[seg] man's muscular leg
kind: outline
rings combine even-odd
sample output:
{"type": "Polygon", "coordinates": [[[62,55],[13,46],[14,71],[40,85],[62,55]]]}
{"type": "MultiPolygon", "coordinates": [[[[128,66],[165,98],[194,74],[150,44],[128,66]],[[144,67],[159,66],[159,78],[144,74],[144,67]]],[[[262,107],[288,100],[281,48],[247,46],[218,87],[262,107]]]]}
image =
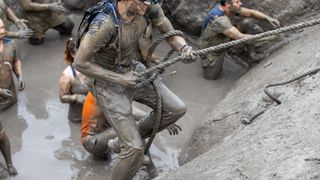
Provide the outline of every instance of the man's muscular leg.
{"type": "MultiPolygon", "coordinates": [[[[158,84],[159,88],[159,92],[162,99],[162,116],[158,132],[161,131],[169,126],[174,123],[184,115],[186,111],[186,107],[182,100],[178,97],[171,91],[161,82],[158,84]]],[[[157,98],[154,87],[150,83],[150,85],[144,87],[138,90],[135,96],[135,101],[139,102],[148,106],[154,110],[156,110],[157,104],[157,98]]],[[[151,134],[154,126],[155,120],[153,111],[148,118],[144,119],[139,122],[139,130],[141,135],[143,139],[149,137],[151,134]]]]}
{"type": "Polygon", "coordinates": [[[10,175],[16,175],[17,173],[17,171],[13,165],[11,155],[11,151],[9,138],[7,136],[3,128],[1,122],[0,124],[0,149],[3,155],[7,165],[8,171],[10,175]]]}
{"type": "Polygon", "coordinates": [[[123,180],[132,179],[141,166],[143,162],[144,152],[142,141],[140,134],[132,113],[132,90],[124,87],[118,84],[97,80],[95,89],[94,94],[106,117],[118,136],[121,150],[118,157],[119,158],[114,166],[111,179],[123,180]]]}

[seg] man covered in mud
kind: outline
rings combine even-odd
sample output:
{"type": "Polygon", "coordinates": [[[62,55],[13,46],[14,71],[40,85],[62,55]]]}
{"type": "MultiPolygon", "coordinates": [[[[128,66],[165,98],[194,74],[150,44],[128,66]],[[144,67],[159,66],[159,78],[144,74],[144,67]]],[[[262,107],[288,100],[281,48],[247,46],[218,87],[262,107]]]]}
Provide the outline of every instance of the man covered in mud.
{"type": "MultiPolygon", "coordinates": [[[[260,31],[261,27],[256,24],[252,19],[246,18],[244,19],[236,25],[238,27],[233,26],[230,19],[231,16],[236,15],[234,16],[252,17],[256,19],[265,20],[270,23],[274,27],[279,27],[280,25],[278,20],[256,10],[246,8],[242,7],[241,8],[242,4],[240,0],[221,0],[208,14],[203,24],[202,29],[202,33],[199,40],[199,48],[201,49],[206,48],[227,42],[231,39],[238,39],[250,36],[255,31],[260,31]]],[[[203,76],[205,79],[214,80],[218,78],[222,70],[223,63],[226,50],[222,50],[218,52],[212,52],[206,55],[201,57],[202,61],[203,76]]]]}
{"type": "MultiPolygon", "coordinates": [[[[133,52],[135,47],[148,24],[145,16],[149,16],[154,26],[163,33],[173,30],[171,23],[165,16],[157,0],[123,0],[116,1],[114,5],[117,12],[108,14],[104,13],[99,13],[92,21],[87,32],[82,39],[75,60],[76,68],[81,72],[87,76],[89,88],[93,93],[104,114],[115,131],[119,140],[112,141],[112,145],[119,144],[121,150],[113,170],[111,179],[132,179],[142,164],[144,155],[143,139],[149,137],[153,129],[155,120],[153,111],[146,119],[140,121],[137,126],[132,114],[132,100],[136,101],[146,105],[155,110],[157,106],[157,97],[154,86],[150,83],[141,88],[134,88],[139,79],[132,72],[145,69],[143,65],[132,60],[133,52]],[[121,23],[118,25],[112,14],[118,14],[121,23]]],[[[159,132],[175,122],[185,114],[186,110],[185,104],[161,82],[159,83],[160,95],[162,98],[162,118],[160,123],[159,132]]],[[[168,40],[173,49],[181,53],[185,63],[192,62],[193,58],[192,47],[188,45],[182,37],[178,36],[174,36],[168,40]]]]}
{"type": "Polygon", "coordinates": [[[52,28],[59,31],[60,35],[69,36],[71,35],[74,24],[65,14],[68,10],[62,6],[57,0],[20,0],[22,7],[22,13],[28,21],[27,24],[34,32],[32,37],[28,39],[31,45],[38,45],[43,44],[46,31],[50,28],[52,28]]]}
{"type": "Polygon", "coordinates": [[[16,44],[13,40],[6,38],[4,38],[5,33],[3,21],[1,19],[0,21],[1,28],[0,37],[0,51],[1,55],[0,64],[1,68],[0,75],[0,111],[5,109],[17,102],[17,98],[16,87],[15,88],[13,73],[14,73],[18,80],[18,84],[19,90],[23,90],[25,86],[25,84],[22,77],[21,64],[17,50],[16,44]]]}
{"type": "MultiPolygon", "coordinates": [[[[22,78],[21,68],[21,64],[18,56],[16,46],[14,41],[6,38],[4,38],[5,34],[5,27],[3,22],[0,18],[0,58],[1,56],[0,63],[0,112],[13,104],[17,102],[17,96],[13,76],[13,72],[18,79],[19,87],[20,91],[24,89],[25,85],[22,78]]],[[[18,173],[12,163],[11,155],[10,144],[9,140],[0,122],[0,149],[3,155],[7,165],[8,169],[10,175],[15,175],[18,173]]]]}
{"type": "Polygon", "coordinates": [[[19,30],[19,31],[16,32],[8,31],[5,32],[6,37],[15,38],[28,38],[32,36],[32,30],[28,29],[28,28],[25,23],[26,21],[27,20],[17,18],[17,17],[11,8],[7,6],[5,0],[0,0],[0,17],[3,21],[5,25],[9,25],[7,23],[8,20],[15,24],[19,30]]]}

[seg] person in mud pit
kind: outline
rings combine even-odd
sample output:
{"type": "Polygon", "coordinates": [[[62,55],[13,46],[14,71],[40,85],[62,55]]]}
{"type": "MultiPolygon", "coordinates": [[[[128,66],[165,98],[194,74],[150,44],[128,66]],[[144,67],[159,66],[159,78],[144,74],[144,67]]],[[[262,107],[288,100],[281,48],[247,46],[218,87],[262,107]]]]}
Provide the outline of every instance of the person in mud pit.
{"type": "MultiPolygon", "coordinates": [[[[199,39],[198,45],[200,49],[202,49],[217,45],[229,41],[231,37],[231,39],[238,39],[246,37],[251,36],[250,34],[254,34],[262,32],[262,28],[258,25],[256,23],[253,19],[247,18],[242,19],[239,23],[237,23],[236,27],[232,25],[230,18],[232,15],[247,17],[251,17],[256,19],[265,20],[270,23],[274,27],[279,27],[280,25],[278,20],[256,10],[246,8],[242,7],[241,8],[242,4],[240,0],[220,0],[220,3],[217,3],[215,7],[210,11],[204,21],[202,28],[202,33],[199,39]]],[[[204,56],[201,56],[203,73],[203,78],[210,80],[217,80],[222,70],[225,52],[227,51],[223,50],[217,52],[212,52],[204,56]]]]}
{"type": "MultiPolygon", "coordinates": [[[[23,90],[25,86],[24,82],[22,78],[21,68],[21,64],[18,56],[16,46],[14,41],[6,38],[4,38],[5,34],[5,28],[4,24],[2,20],[0,20],[0,51],[1,55],[0,64],[0,111],[2,111],[9,107],[13,104],[17,102],[17,97],[12,70],[18,79],[19,86],[19,90],[23,90]]],[[[9,174],[12,175],[16,175],[17,171],[13,165],[12,161],[11,156],[10,142],[2,126],[0,121],[0,149],[3,155],[7,165],[9,174]]]]}
{"type": "Polygon", "coordinates": [[[8,20],[15,24],[17,26],[18,30],[17,32],[7,31],[5,32],[5,36],[11,38],[28,38],[32,36],[33,32],[30,28],[29,30],[25,23],[26,21],[27,20],[17,18],[16,14],[13,11],[10,7],[8,7],[5,1],[6,0],[0,0],[0,17],[3,21],[6,26],[8,25],[7,22],[8,20]]]}
{"type": "Polygon", "coordinates": [[[30,44],[34,45],[38,45],[43,44],[46,31],[50,28],[54,29],[59,31],[60,35],[69,36],[71,35],[74,24],[65,14],[68,10],[62,6],[57,0],[20,0],[22,7],[22,13],[27,20],[28,20],[27,25],[34,31],[33,36],[29,40],[30,44]]]}
{"type": "MultiPolygon", "coordinates": [[[[99,13],[92,21],[86,34],[82,37],[79,49],[77,52],[75,60],[76,69],[86,75],[87,82],[89,87],[109,122],[117,134],[118,140],[115,139],[112,144],[119,144],[121,150],[112,172],[111,179],[132,179],[142,164],[144,157],[144,153],[143,140],[151,135],[155,120],[153,111],[145,120],[140,120],[137,126],[132,114],[132,100],[136,101],[148,106],[155,111],[157,104],[157,97],[154,86],[150,83],[141,88],[133,88],[137,83],[139,79],[137,76],[133,75],[133,71],[144,71],[144,66],[140,63],[132,61],[133,52],[141,36],[145,31],[147,24],[145,16],[149,16],[154,26],[162,33],[166,33],[173,30],[171,23],[165,16],[157,0],[123,0],[115,2],[115,8],[120,19],[120,26],[118,29],[112,15],[103,13],[99,13]]],[[[159,132],[174,123],[184,115],[186,111],[185,104],[161,82],[159,83],[160,95],[162,98],[162,118],[160,123],[159,132]]],[[[173,36],[168,41],[173,48],[180,53],[183,58],[183,62],[188,63],[194,61],[192,47],[187,45],[184,39],[180,36],[173,36]]]]}
{"type": "Polygon", "coordinates": [[[83,74],[79,72],[73,67],[74,57],[76,53],[76,44],[74,39],[73,38],[69,38],[66,44],[66,46],[64,52],[64,60],[67,65],[67,66],[60,77],[59,82],[59,91],[60,101],[63,103],[69,103],[70,105],[69,106],[68,119],[73,122],[81,122],[81,117],[83,106],[84,101],[86,96],[88,92],[88,89],[84,82],[83,83],[84,76],[83,74]]]}
{"type": "MultiPolygon", "coordinates": [[[[93,159],[98,160],[110,160],[111,155],[111,151],[109,147],[111,141],[117,137],[116,133],[108,122],[101,109],[97,103],[93,95],[89,92],[86,97],[83,109],[82,117],[81,136],[81,143],[88,152],[92,154],[93,159]]],[[[157,176],[158,173],[149,153],[148,154],[148,158],[144,162],[145,165],[149,174],[149,178],[153,178],[157,176]]],[[[137,108],[133,107],[133,117],[135,120],[137,122],[148,117],[146,113],[137,108]]],[[[178,135],[180,130],[182,131],[181,127],[177,124],[173,124],[167,128],[170,135],[178,135]]],[[[115,150],[120,152],[120,149],[115,150]]],[[[113,144],[110,145],[114,146],[113,144]]]]}

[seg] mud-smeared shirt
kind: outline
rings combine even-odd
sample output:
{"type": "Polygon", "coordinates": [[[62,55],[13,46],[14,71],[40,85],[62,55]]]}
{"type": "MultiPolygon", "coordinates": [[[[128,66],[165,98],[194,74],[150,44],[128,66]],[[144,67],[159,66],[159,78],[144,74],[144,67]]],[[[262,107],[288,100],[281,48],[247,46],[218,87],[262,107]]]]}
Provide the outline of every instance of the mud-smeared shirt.
{"type": "Polygon", "coordinates": [[[13,40],[5,38],[4,41],[4,51],[0,53],[0,88],[4,89],[8,89],[12,91],[12,97],[8,98],[3,98],[5,97],[0,96],[0,110],[1,110],[9,106],[17,101],[17,97],[16,90],[14,83],[13,75],[12,73],[14,69],[14,65],[15,63],[19,58],[15,42],[13,40]]]}
{"type": "Polygon", "coordinates": [[[231,29],[233,26],[228,16],[221,16],[215,18],[210,22],[209,22],[207,26],[204,30],[199,39],[199,48],[201,49],[216,45],[229,41],[229,37],[226,36],[222,33],[224,33],[231,29]]]}
{"type": "Polygon", "coordinates": [[[92,62],[96,63],[109,70],[116,71],[119,65],[130,66],[132,63],[133,58],[135,49],[138,47],[139,40],[145,31],[147,27],[149,18],[152,23],[157,22],[161,22],[163,18],[166,18],[160,6],[161,5],[152,5],[148,11],[147,11],[145,16],[136,16],[133,21],[128,23],[124,22],[121,23],[120,27],[116,27],[111,16],[103,13],[98,14],[91,23],[88,31],[84,37],[81,43],[86,43],[89,50],[96,52],[91,59],[92,62]]]}

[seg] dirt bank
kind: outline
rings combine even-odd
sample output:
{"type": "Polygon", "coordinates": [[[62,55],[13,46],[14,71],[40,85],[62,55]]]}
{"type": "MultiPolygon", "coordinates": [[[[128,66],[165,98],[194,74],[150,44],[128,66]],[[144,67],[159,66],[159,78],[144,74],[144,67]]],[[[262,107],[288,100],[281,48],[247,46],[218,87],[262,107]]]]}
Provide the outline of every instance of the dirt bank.
{"type": "Polygon", "coordinates": [[[320,179],[319,155],[320,143],[319,136],[320,132],[319,111],[320,92],[319,87],[320,73],[302,79],[296,82],[280,87],[271,89],[273,93],[277,94],[283,103],[277,106],[270,101],[263,92],[263,87],[270,83],[286,80],[294,76],[312,69],[320,67],[319,24],[296,35],[297,39],[293,41],[248,72],[237,81],[232,89],[219,105],[210,112],[206,122],[199,127],[185,147],[180,159],[182,163],[189,162],[180,168],[170,171],[167,175],[162,175],[159,179],[255,179],[320,179]],[[270,108],[266,112],[255,119],[251,125],[245,125],[240,122],[243,117],[250,117],[266,107],[270,108]],[[222,120],[215,121],[223,117],[227,117],[222,120]],[[236,112],[240,113],[227,116],[236,112]]]}

